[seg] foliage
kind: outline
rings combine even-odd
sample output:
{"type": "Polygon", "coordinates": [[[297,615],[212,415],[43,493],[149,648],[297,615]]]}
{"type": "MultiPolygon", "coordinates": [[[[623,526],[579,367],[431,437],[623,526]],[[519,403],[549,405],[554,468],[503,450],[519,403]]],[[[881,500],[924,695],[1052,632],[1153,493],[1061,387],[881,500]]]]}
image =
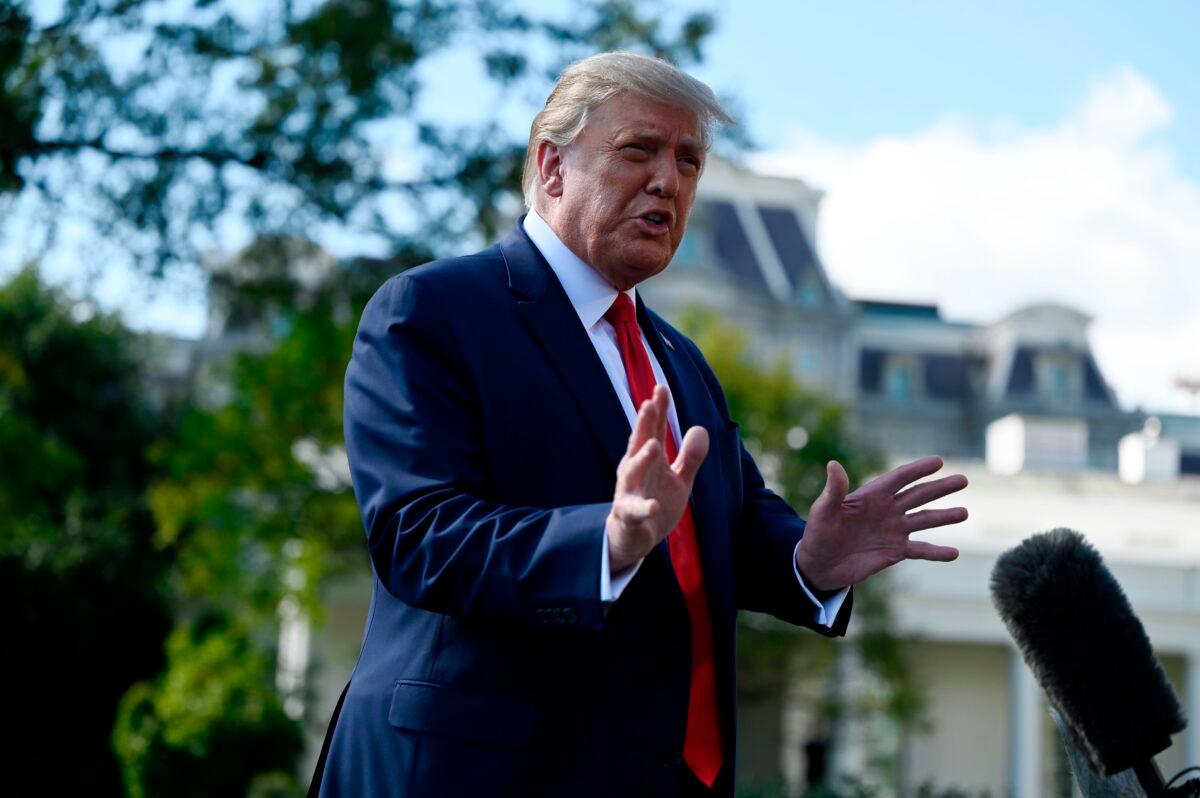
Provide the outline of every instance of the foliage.
{"type": "Polygon", "coordinates": [[[174,552],[174,581],[187,611],[168,645],[168,666],[156,682],[137,685],[123,700],[115,741],[131,795],[288,794],[303,741],[301,724],[284,712],[275,686],[277,615],[285,601],[316,619],[324,580],[344,567],[364,568],[359,516],[341,454],[342,380],[360,310],[386,273],[410,265],[398,260],[337,266],[314,249],[265,240],[221,267],[214,266],[213,302],[224,309],[227,338],[258,343],[209,364],[194,388],[199,400],[182,410],[176,435],[151,450],[162,473],[149,489],[159,547],[174,552]]]}
{"type": "Polygon", "coordinates": [[[954,787],[940,788],[930,782],[925,782],[918,787],[915,798],[990,798],[990,792],[985,790],[971,791],[954,787]]]}
{"type": "Polygon", "coordinates": [[[162,664],[162,643],[170,624],[166,577],[169,559],[152,546],[153,525],[144,494],[155,471],[144,455],[147,444],[166,429],[165,416],[147,403],[136,364],[140,345],[113,316],[93,315],[88,307],[43,284],[31,267],[0,287],[0,603],[6,610],[0,614],[0,673],[10,688],[6,711],[20,731],[5,744],[14,767],[5,784],[13,794],[114,794],[120,791],[119,773],[108,742],[118,699],[133,681],[152,675],[162,664]],[[70,751],[71,767],[62,767],[62,751],[70,751]]]}
{"type": "Polygon", "coordinates": [[[176,549],[179,586],[186,599],[236,615],[241,623],[274,625],[274,615],[283,596],[298,597],[309,611],[316,608],[321,577],[343,563],[348,550],[360,555],[360,524],[353,494],[340,468],[342,431],[342,379],[364,295],[351,296],[342,271],[336,268],[310,289],[301,289],[276,274],[284,265],[250,251],[237,264],[250,270],[244,277],[224,276],[220,281],[233,301],[254,306],[238,310],[243,319],[257,321],[246,330],[265,344],[265,352],[253,347],[211,364],[197,390],[216,399],[192,405],[182,416],[177,437],[153,452],[165,475],[152,486],[151,495],[159,545],[176,549]]]}
{"type": "MultiPolygon", "coordinates": [[[[823,785],[811,788],[804,792],[802,798],[880,798],[887,793],[881,791],[878,787],[874,787],[857,780],[850,779],[841,783],[835,788],[823,785]]],[[[986,791],[971,792],[954,787],[940,788],[930,782],[923,782],[913,794],[913,798],[990,798],[990,793],[986,791]]]]}
{"type": "Polygon", "coordinates": [[[786,781],[783,777],[778,775],[760,782],[739,782],[735,788],[735,798],[790,798],[791,794],[786,781]]]}
{"type": "Polygon", "coordinates": [[[248,785],[270,773],[287,784],[303,749],[302,729],[284,714],[279,697],[268,675],[272,672],[269,652],[250,638],[248,631],[216,613],[174,629],[167,643],[167,668],[154,683],[138,683],[123,696],[113,742],[121,760],[130,798],[150,798],[154,796],[202,797],[246,794],[248,785]]]}
{"type": "Polygon", "coordinates": [[[558,16],[531,4],[518,11],[497,0],[266,0],[251,5],[230,0],[186,0],[169,4],[147,0],[69,0],[52,7],[18,0],[0,6],[0,202],[23,199],[51,246],[60,223],[88,224],[92,245],[106,245],[105,258],[131,260],[155,275],[195,262],[220,244],[216,230],[240,230],[244,238],[308,236],[330,230],[390,252],[418,243],[440,242],[458,248],[471,232],[492,239],[514,205],[524,147],[501,121],[510,106],[540,93],[567,62],[602,49],[632,48],[686,63],[700,59],[700,45],[715,23],[708,13],[672,14],[658,1],[584,0],[558,16]],[[469,52],[492,92],[474,124],[459,126],[426,117],[421,101],[432,63],[469,52]]]}

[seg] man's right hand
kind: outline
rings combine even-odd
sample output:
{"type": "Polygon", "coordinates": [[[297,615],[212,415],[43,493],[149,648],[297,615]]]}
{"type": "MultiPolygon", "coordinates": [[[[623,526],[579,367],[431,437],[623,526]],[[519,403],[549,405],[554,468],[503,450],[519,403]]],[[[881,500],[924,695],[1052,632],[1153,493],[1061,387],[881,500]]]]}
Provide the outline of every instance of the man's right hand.
{"type": "Polygon", "coordinates": [[[644,402],[639,410],[626,452],[618,466],[613,506],[606,523],[611,572],[618,573],[640,561],[677,526],[688,503],[695,476],[708,451],[709,445],[708,432],[697,425],[686,432],[674,463],[667,462],[664,444],[665,435],[671,434],[668,423],[668,393],[665,387],[657,385],[651,399],[644,402]]]}

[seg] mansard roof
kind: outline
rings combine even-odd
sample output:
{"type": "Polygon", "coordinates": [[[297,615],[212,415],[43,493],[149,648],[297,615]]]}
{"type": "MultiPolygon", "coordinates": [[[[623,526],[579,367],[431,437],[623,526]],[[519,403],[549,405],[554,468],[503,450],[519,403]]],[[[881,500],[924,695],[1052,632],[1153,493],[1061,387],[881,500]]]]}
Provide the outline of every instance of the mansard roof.
{"type": "Polygon", "coordinates": [[[689,226],[690,246],[714,268],[740,286],[811,311],[836,309],[848,312],[850,305],[829,279],[815,247],[816,216],[822,194],[803,181],[758,174],[717,157],[709,159],[689,226]]]}

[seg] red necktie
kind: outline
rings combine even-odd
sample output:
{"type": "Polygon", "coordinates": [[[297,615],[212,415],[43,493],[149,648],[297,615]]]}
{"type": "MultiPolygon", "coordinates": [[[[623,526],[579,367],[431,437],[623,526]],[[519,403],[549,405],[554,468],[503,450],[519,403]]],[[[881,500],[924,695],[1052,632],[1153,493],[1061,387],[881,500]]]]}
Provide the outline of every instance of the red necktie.
{"type": "MultiPolygon", "coordinates": [[[[685,599],[691,626],[691,678],[683,758],[694,775],[705,785],[711,787],[721,767],[723,759],[717,713],[717,698],[711,621],[690,505],[685,507],[682,518],[668,537],[671,560],[685,599]]],[[[605,317],[616,330],[616,338],[626,372],[635,408],[651,398],[656,380],[643,343],[634,305],[626,294],[620,292],[605,317]]],[[[668,462],[673,462],[677,454],[677,445],[668,426],[663,443],[668,462]]]]}

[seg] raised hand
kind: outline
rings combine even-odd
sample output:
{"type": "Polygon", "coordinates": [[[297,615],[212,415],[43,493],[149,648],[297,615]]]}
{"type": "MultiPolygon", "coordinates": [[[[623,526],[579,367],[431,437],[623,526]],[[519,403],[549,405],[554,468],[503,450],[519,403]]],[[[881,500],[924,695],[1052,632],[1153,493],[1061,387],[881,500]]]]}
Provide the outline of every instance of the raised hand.
{"type": "Polygon", "coordinates": [[[613,507],[606,521],[611,571],[615,573],[633,565],[652,551],[680,521],[692,490],[694,478],[709,448],[708,432],[701,427],[693,427],[685,434],[674,462],[668,463],[663,436],[668,434],[668,391],[661,385],[655,387],[652,398],[642,404],[630,437],[626,453],[618,465],[613,507]]]}
{"type": "Polygon", "coordinates": [[[850,494],[847,473],[838,461],[828,463],[826,487],[811,507],[804,534],[796,554],[797,565],[807,584],[819,590],[831,590],[854,584],[881,570],[907,558],[947,562],[958,558],[958,549],[908,539],[913,532],[962,522],[969,516],[965,507],[931,510],[916,509],[967,487],[967,477],[957,474],[910,486],[915,481],[936,473],[943,465],[942,458],[934,456],[908,463],[878,477],[850,494]]]}

